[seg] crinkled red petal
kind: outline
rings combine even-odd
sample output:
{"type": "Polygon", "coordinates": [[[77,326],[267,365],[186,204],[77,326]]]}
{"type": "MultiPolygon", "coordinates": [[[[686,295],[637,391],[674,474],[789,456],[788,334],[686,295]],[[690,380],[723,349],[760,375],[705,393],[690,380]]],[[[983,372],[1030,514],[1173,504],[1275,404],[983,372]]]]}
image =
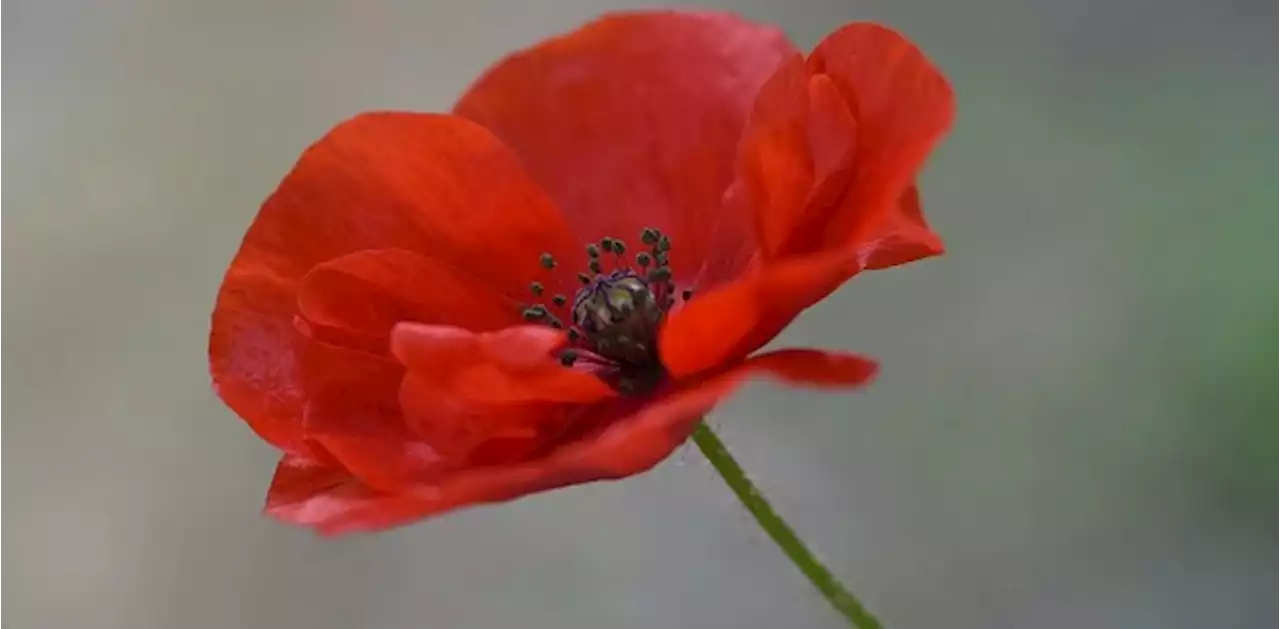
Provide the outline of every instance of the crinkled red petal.
{"type": "MultiPolygon", "coordinates": [[[[394,113],[363,114],[338,126],[310,148],[259,211],[227,273],[214,310],[209,345],[211,374],[218,394],[266,440],[288,451],[306,452],[301,423],[308,385],[302,379],[307,345],[317,340],[375,350],[380,331],[368,336],[369,327],[385,328],[391,308],[404,306],[424,316],[433,307],[433,321],[448,322],[458,307],[441,299],[429,304],[405,296],[416,287],[428,299],[436,286],[395,286],[394,296],[383,290],[412,278],[443,282],[449,268],[466,270],[466,275],[452,274],[453,283],[474,280],[476,290],[523,300],[531,280],[540,280],[551,290],[573,290],[572,273],[550,273],[538,264],[543,251],[565,258],[578,251],[566,221],[516,159],[490,132],[472,122],[453,116],[394,113]],[[402,254],[357,254],[367,249],[404,251],[423,256],[434,271],[386,264],[391,256],[405,261],[402,254]],[[298,299],[305,274],[330,261],[337,266],[318,269],[306,296],[307,313],[317,321],[298,319],[298,299]],[[371,300],[368,305],[334,303],[352,289],[371,300]]],[[[465,316],[487,316],[491,296],[471,303],[465,316]]],[[[465,291],[438,297],[475,296],[465,291]]]]}
{"type": "Polygon", "coordinates": [[[630,241],[634,252],[641,228],[656,227],[670,234],[676,244],[670,261],[678,282],[691,286],[704,264],[740,266],[745,262],[737,253],[751,238],[750,216],[722,211],[722,197],[733,177],[734,155],[746,118],[759,87],[780,62],[796,52],[780,30],[727,14],[658,11],[610,14],[579,29],[512,55],[492,67],[458,102],[454,112],[485,125],[514,150],[562,208],[583,241],[609,236],[630,241]]]}
{"type": "Polygon", "coordinates": [[[378,492],[344,474],[304,460],[287,457],[281,463],[268,500],[267,512],[281,519],[332,534],[378,530],[468,506],[510,500],[531,493],[597,480],[620,478],[645,471],[665,458],[688,437],[699,420],[747,377],[756,373],[772,376],[794,384],[824,387],[855,387],[868,381],[875,373],[875,363],[859,356],[807,350],[785,350],[758,356],[714,376],[692,382],[657,397],[630,414],[611,421],[604,429],[563,445],[543,458],[522,463],[468,467],[402,492],[378,492]]]}

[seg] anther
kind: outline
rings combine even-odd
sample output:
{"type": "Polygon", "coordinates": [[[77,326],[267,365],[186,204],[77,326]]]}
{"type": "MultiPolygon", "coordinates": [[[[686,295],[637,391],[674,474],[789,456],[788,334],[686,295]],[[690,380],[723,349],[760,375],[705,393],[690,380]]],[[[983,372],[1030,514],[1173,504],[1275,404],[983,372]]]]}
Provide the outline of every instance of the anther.
{"type": "Polygon", "coordinates": [[[530,284],[530,290],[534,296],[541,296],[544,291],[544,286],[539,282],[535,281],[530,284]]]}
{"type": "Polygon", "coordinates": [[[683,301],[688,301],[692,298],[693,294],[693,289],[687,289],[682,292],[682,297],[683,301]]]}
{"type": "MultiPolygon", "coordinates": [[[[583,245],[587,255],[586,269],[577,275],[582,288],[572,295],[557,293],[542,297],[546,302],[529,307],[526,318],[564,330],[568,341],[574,349],[562,351],[557,358],[567,366],[589,362],[605,368],[602,377],[622,393],[648,391],[665,377],[657,356],[656,337],[665,316],[680,295],[686,300],[691,298],[692,290],[680,291],[673,282],[673,270],[667,266],[672,240],[655,227],[641,229],[639,250],[628,256],[628,246],[623,240],[610,236],[583,245]],[[560,320],[554,313],[563,315],[568,305],[571,319],[560,320]],[[607,259],[605,254],[614,254],[616,259],[607,259]]],[[[549,269],[555,267],[555,260],[544,253],[543,266],[549,269]]],[[[547,291],[539,284],[538,297],[547,291]]]]}
{"type": "Polygon", "coordinates": [[[537,321],[547,316],[547,312],[544,306],[538,305],[534,305],[525,309],[522,314],[524,319],[528,321],[537,321]]]}
{"type": "Polygon", "coordinates": [[[539,260],[541,265],[547,270],[554,269],[556,265],[556,261],[554,257],[549,253],[542,253],[539,260]]]}

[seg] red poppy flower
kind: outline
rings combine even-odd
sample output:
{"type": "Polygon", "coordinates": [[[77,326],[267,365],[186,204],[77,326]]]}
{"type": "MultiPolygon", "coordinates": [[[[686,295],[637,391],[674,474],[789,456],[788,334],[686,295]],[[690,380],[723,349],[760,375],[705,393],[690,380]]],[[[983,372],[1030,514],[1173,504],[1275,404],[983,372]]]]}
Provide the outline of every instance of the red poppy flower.
{"type": "Polygon", "coordinates": [[[699,419],[747,376],[762,374],[807,387],[849,387],[868,381],[876,365],[860,356],[801,348],[751,355],[801,313],[861,270],[889,267],[943,251],[922,217],[913,178],[953,115],[948,83],[913,45],[889,29],[869,24],[846,25],[802,57],[778,30],[727,15],[656,12],[612,15],[508,57],[490,70],[462,97],[452,114],[368,113],[342,123],[308,149],[256,216],[225,277],[212,319],[210,366],[218,393],[262,438],[284,451],[265,506],[272,516],[330,533],[386,528],[472,504],[509,500],[535,491],[640,473],[662,460],[689,436],[699,419]]]}

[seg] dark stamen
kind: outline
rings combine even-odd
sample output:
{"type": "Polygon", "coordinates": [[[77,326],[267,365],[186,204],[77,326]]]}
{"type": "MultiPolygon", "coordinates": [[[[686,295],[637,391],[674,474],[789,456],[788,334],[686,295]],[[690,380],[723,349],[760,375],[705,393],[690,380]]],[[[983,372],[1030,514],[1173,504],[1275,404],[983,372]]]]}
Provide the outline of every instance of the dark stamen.
{"type": "MultiPolygon", "coordinates": [[[[625,258],[628,248],[623,240],[609,236],[584,246],[587,254],[587,271],[576,274],[582,287],[574,294],[553,293],[546,302],[529,305],[522,313],[526,320],[564,331],[570,347],[555,356],[566,366],[585,367],[623,394],[640,394],[651,391],[668,377],[658,358],[657,335],[663,320],[675,302],[677,293],[686,301],[692,297],[692,289],[679,291],[673,280],[673,270],[667,265],[672,240],[655,227],[641,230],[640,240],[646,245],[631,258],[625,258]],[[606,258],[602,253],[614,254],[616,258],[606,258]]],[[[536,297],[547,299],[547,286],[540,282],[530,282],[530,290],[536,297]]],[[[557,267],[557,261],[549,252],[539,257],[540,265],[549,270],[557,267]]]]}
{"type": "Polygon", "coordinates": [[[688,301],[692,298],[694,290],[690,289],[687,289],[682,292],[682,297],[683,301],[688,301]]]}

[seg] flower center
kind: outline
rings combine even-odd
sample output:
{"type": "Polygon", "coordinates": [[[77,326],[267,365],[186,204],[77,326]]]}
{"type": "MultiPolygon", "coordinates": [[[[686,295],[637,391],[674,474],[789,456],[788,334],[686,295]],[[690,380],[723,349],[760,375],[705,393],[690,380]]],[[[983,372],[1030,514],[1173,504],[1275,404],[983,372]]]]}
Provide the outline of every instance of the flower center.
{"type": "MultiPolygon", "coordinates": [[[[641,241],[648,248],[628,259],[626,243],[619,239],[607,237],[586,247],[588,271],[577,274],[581,287],[570,302],[564,295],[553,295],[551,308],[540,302],[524,309],[524,319],[558,328],[565,327],[564,318],[570,322],[568,333],[570,346],[561,352],[560,359],[566,365],[589,369],[623,393],[643,393],[658,385],[664,376],[657,350],[657,336],[660,325],[674,303],[675,285],[669,265],[671,239],[653,227],[641,232],[641,241]],[[555,311],[565,314],[563,320],[555,311]]],[[[542,254],[541,261],[543,268],[552,269],[558,264],[550,254],[542,254]]],[[[529,287],[537,298],[544,294],[543,284],[534,281],[529,287]]],[[[681,296],[686,301],[692,297],[692,291],[686,289],[681,296]]]]}

